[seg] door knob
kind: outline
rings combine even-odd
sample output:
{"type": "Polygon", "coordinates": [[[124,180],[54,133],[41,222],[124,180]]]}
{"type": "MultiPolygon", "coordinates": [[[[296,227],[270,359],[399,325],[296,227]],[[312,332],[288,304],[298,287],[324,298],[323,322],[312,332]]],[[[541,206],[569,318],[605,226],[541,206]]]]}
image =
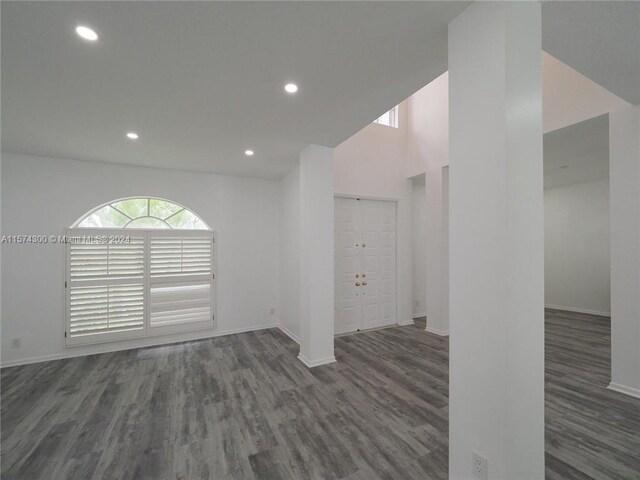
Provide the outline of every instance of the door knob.
{"type": "Polygon", "coordinates": [[[356,286],[360,286],[361,285],[360,282],[356,282],[355,285],[356,286]]]}

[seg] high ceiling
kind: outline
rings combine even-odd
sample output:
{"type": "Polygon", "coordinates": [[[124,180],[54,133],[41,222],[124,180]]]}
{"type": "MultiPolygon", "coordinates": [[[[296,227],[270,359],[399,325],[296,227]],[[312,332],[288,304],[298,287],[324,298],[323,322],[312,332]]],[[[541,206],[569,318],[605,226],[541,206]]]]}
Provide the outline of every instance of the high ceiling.
{"type": "Polygon", "coordinates": [[[582,122],[559,129],[544,135],[544,188],[552,188],[570,184],[605,178],[609,177],[609,130],[608,115],[605,114],[582,122]]]}
{"type": "Polygon", "coordinates": [[[560,1],[555,0],[542,2],[542,45],[544,50],[628,102],[634,104],[640,104],[640,4],[637,0],[629,1],[560,1]]]}
{"type": "MultiPolygon", "coordinates": [[[[334,147],[447,70],[447,24],[471,2],[5,2],[1,2],[2,78],[2,150],[16,153],[271,178],[279,178],[293,167],[303,146],[311,142],[334,147]],[[80,23],[94,28],[101,38],[93,44],[79,39],[73,30],[80,23]],[[285,94],[282,86],[291,80],[301,87],[296,95],[285,94]],[[124,137],[129,130],[141,134],[136,142],[124,137]],[[248,148],[256,152],[251,158],[243,154],[248,148]]],[[[628,102],[640,103],[640,2],[553,2],[542,3],[543,49],[628,102]]],[[[555,113],[545,112],[545,124],[552,130],[576,121],[567,112],[586,119],[584,111],[564,109],[566,101],[575,103],[576,96],[559,87],[555,113]]],[[[600,93],[598,108],[619,101],[608,92],[600,93]]],[[[585,82],[583,93],[593,89],[585,82]]]]}
{"type": "Polygon", "coordinates": [[[545,133],[578,123],[597,116],[623,108],[629,104],[609,91],[547,53],[543,53],[542,69],[543,73],[543,125],[545,133]]]}
{"type": "Polygon", "coordinates": [[[291,168],[304,144],[312,143],[334,146],[447,70],[447,24],[470,2],[40,2],[2,2],[2,150],[18,153],[273,178],[279,178],[291,168]],[[73,31],[78,23],[93,27],[101,38],[93,44],[79,39],[73,31]],[[296,95],[285,94],[282,86],[292,80],[301,87],[296,95]],[[131,129],[141,136],[135,143],[124,137],[131,129]],[[244,157],[245,148],[256,151],[253,157],[244,157]]]}

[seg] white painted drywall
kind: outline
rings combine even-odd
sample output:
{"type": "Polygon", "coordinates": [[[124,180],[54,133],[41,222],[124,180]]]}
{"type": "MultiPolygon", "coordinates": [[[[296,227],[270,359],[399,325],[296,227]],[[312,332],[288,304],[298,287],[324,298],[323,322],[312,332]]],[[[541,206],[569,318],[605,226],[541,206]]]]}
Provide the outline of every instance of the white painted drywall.
{"type": "Polygon", "coordinates": [[[442,317],[446,323],[448,334],[449,310],[449,233],[449,165],[442,167],[442,217],[441,221],[442,229],[442,255],[443,257],[441,266],[442,278],[441,282],[442,288],[442,317]]]}
{"type": "Polygon", "coordinates": [[[369,125],[334,149],[333,166],[334,190],[337,195],[343,194],[356,196],[398,200],[397,214],[398,276],[398,308],[397,321],[400,325],[413,323],[412,250],[412,183],[406,175],[405,160],[407,139],[406,135],[407,131],[406,104],[400,104],[399,129],[376,124],[369,125]]]}
{"type": "Polygon", "coordinates": [[[300,153],[300,233],[300,352],[298,358],[309,367],[335,362],[334,351],[334,206],[332,162],[334,149],[316,145],[309,145],[300,153]]]}
{"type": "Polygon", "coordinates": [[[640,106],[632,106],[610,114],[610,206],[611,228],[611,321],[612,371],[611,388],[640,398],[640,106]]]}
{"type": "Polygon", "coordinates": [[[544,331],[542,94],[541,69],[541,8],[539,2],[475,2],[449,24],[450,150],[449,182],[450,314],[450,424],[449,477],[453,479],[473,479],[472,454],[476,452],[488,460],[488,479],[538,480],[544,478],[544,331]]]}
{"type": "MultiPolygon", "coordinates": [[[[2,214],[1,216],[2,208],[2,202],[3,204],[2,195],[2,176],[1,174],[3,167],[2,168],[3,163],[2,158],[3,160],[3,156],[0,152],[0,238],[2,235],[3,230],[2,223],[2,214]]],[[[0,333],[2,328],[2,274],[1,276],[2,268],[2,256],[0,252],[0,333]]],[[[0,358],[3,347],[0,340],[0,358]]],[[[0,250],[1,252],[1,244],[0,246],[0,250]]]]}
{"type": "Polygon", "coordinates": [[[449,328],[448,309],[445,303],[448,296],[448,283],[444,276],[446,240],[443,230],[443,167],[449,164],[449,74],[445,73],[413,95],[408,100],[408,122],[407,147],[405,171],[408,177],[426,172],[426,300],[427,330],[442,335],[448,334],[449,328]]]}
{"type": "Polygon", "coordinates": [[[604,315],[610,314],[609,204],[609,179],[605,178],[599,180],[574,184],[544,190],[545,220],[545,304],[549,307],[572,310],[604,315]]]}
{"type": "Polygon", "coordinates": [[[426,315],[426,272],[427,268],[426,253],[427,248],[426,229],[426,189],[424,184],[418,184],[414,183],[412,191],[412,212],[413,218],[412,223],[413,249],[412,253],[413,281],[413,317],[421,317],[426,315]]]}
{"type": "Polygon", "coordinates": [[[548,53],[542,52],[543,72],[543,88],[544,102],[543,117],[544,133],[549,132],[590,119],[628,105],[628,103],[615,95],[597,83],[573,69],[548,53]]]}
{"type": "Polygon", "coordinates": [[[280,205],[279,220],[280,242],[280,261],[279,284],[280,298],[279,325],[282,330],[299,343],[300,327],[300,218],[301,211],[300,200],[300,166],[280,180],[280,205]]]}
{"type": "MultiPolygon", "coordinates": [[[[407,129],[406,176],[411,177],[426,172],[427,218],[427,276],[426,285],[427,329],[435,333],[446,334],[448,330],[448,283],[444,264],[447,246],[444,212],[445,197],[442,172],[449,162],[449,118],[448,71],[407,99],[407,129]]],[[[544,131],[554,130],[563,126],[590,118],[624,106],[625,102],[569,67],[542,51],[543,73],[544,131]]],[[[561,173],[565,176],[574,173],[575,169],[561,173]]]]}
{"type": "Polygon", "coordinates": [[[333,164],[334,180],[334,189],[336,193],[375,196],[382,196],[398,198],[410,191],[411,182],[407,180],[404,169],[407,127],[406,104],[402,103],[399,110],[399,128],[394,128],[378,124],[370,124],[335,148],[333,164]]]}
{"type": "Polygon", "coordinates": [[[86,212],[96,206],[114,199],[131,196],[146,195],[166,198],[187,206],[203,218],[217,233],[217,325],[215,329],[192,333],[68,348],[64,348],[64,248],[59,245],[2,245],[2,365],[93,353],[209,336],[227,332],[255,329],[277,324],[277,317],[270,315],[270,309],[278,306],[278,236],[279,182],[274,181],[79,161],[3,154],[2,169],[2,232],[7,235],[30,234],[58,235],[86,212]],[[11,348],[12,338],[22,338],[22,348],[11,348]]]}
{"type": "Polygon", "coordinates": [[[446,72],[412,95],[407,101],[407,159],[405,167],[405,174],[410,177],[426,172],[428,168],[440,168],[449,163],[449,74],[446,72]]]}

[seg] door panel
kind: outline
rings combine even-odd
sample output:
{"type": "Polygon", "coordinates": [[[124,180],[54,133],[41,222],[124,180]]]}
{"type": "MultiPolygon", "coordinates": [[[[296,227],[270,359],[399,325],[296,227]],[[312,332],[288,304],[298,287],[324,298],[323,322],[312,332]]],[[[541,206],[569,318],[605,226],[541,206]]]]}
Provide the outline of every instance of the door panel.
{"type": "Polygon", "coordinates": [[[377,201],[335,198],[335,333],[341,333],[396,324],[396,207],[394,202],[377,201]]]}
{"type": "Polygon", "coordinates": [[[361,272],[361,260],[358,247],[361,231],[361,216],[359,207],[355,199],[335,198],[335,205],[334,245],[335,251],[335,313],[334,317],[336,334],[354,331],[360,328],[361,316],[360,288],[354,284],[360,283],[356,276],[361,272]]]}
{"type": "Polygon", "coordinates": [[[360,200],[363,221],[362,254],[364,261],[365,280],[362,291],[364,308],[363,309],[363,328],[372,328],[396,324],[396,284],[395,280],[396,268],[396,230],[395,203],[369,200],[360,200]]]}

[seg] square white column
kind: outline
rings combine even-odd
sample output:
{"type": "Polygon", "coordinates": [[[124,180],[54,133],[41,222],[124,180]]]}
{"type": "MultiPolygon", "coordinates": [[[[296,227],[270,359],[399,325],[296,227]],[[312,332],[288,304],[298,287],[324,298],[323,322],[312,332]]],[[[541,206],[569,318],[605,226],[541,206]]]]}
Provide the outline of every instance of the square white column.
{"type": "Polygon", "coordinates": [[[334,201],[332,163],[333,149],[316,145],[309,145],[300,153],[300,202],[301,212],[300,227],[301,231],[300,248],[300,350],[298,358],[309,367],[335,362],[334,350],[334,201]]]}
{"type": "Polygon", "coordinates": [[[612,370],[610,388],[640,398],[640,106],[631,106],[610,114],[609,120],[610,138],[610,181],[611,289],[611,338],[612,370]]]}
{"type": "Polygon", "coordinates": [[[450,165],[449,169],[450,271],[450,479],[475,479],[472,469],[473,451],[487,459],[489,479],[539,480],[544,478],[544,313],[542,100],[541,49],[541,15],[539,2],[475,2],[449,24],[450,165]]]}

